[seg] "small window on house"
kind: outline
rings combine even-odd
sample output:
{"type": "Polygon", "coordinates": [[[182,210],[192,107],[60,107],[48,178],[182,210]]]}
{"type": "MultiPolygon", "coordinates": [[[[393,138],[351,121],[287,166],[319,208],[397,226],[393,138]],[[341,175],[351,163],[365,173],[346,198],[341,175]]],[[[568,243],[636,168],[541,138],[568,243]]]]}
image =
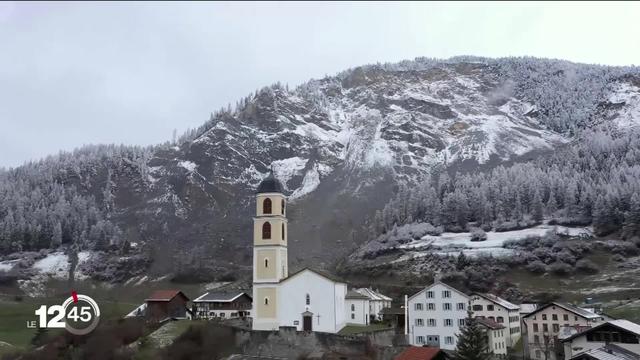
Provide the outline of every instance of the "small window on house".
{"type": "Polygon", "coordinates": [[[352,313],[351,315],[351,319],[355,319],[355,314],[352,313]]]}
{"type": "Polygon", "coordinates": [[[423,310],[423,304],[421,303],[415,303],[415,310],[423,310]]]}
{"type": "Polygon", "coordinates": [[[465,310],[465,304],[461,302],[462,303],[457,303],[457,310],[465,310]]]}
{"type": "Polygon", "coordinates": [[[547,315],[546,314],[542,314],[542,320],[547,320],[547,315]]]}
{"type": "Polygon", "coordinates": [[[481,311],[483,310],[483,306],[481,305],[473,305],[472,307],[473,311],[481,311]]]}
{"type": "Polygon", "coordinates": [[[459,319],[458,322],[458,324],[460,327],[465,326],[466,320],[467,319],[459,319]]]}
{"type": "Polygon", "coordinates": [[[445,344],[451,344],[449,345],[453,344],[453,337],[450,336],[446,336],[445,339],[445,344]]]}
{"type": "Polygon", "coordinates": [[[281,214],[284,215],[285,213],[285,202],[284,198],[281,202],[281,214]]]}
{"type": "Polygon", "coordinates": [[[265,222],[262,227],[262,239],[271,239],[271,226],[269,222],[265,222]]]}
{"type": "Polygon", "coordinates": [[[496,318],[496,322],[499,323],[504,323],[504,318],[501,316],[500,316],[496,318]]]}
{"type": "Polygon", "coordinates": [[[264,259],[264,264],[265,268],[268,268],[268,262],[269,262],[267,258],[264,259]]]}
{"type": "Polygon", "coordinates": [[[355,311],[355,305],[353,304],[351,304],[351,311],[355,311]]]}
{"type": "Polygon", "coordinates": [[[494,305],[487,305],[487,310],[489,311],[493,311],[494,309],[494,305]]]}
{"type": "Polygon", "coordinates": [[[563,320],[566,321],[570,320],[569,319],[569,318],[568,314],[564,314],[563,316],[563,320]]]}
{"type": "Polygon", "coordinates": [[[271,214],[272,212],[272,202],[270,198],[266,198],[263,202],[263,214],[271,214]]]}
{"type": "Polygon", "coordinates": [[[434,298],[434,292],[432,291],[427,291],[427,295],[426,293],[427,298],[434,298]]]}
{"type": "Polygon", "coordinates": [[[306,294],[306,305],[310,305],[310,295],[308,294],[306,294]]]}
{"type": "Polygon", "coordinates": [[[451,296],[451,292],[449,290],[446,290],[442,291],[442,297],[445,298],[450,298],[451,296]]]}
{"type": "Polygon", "coordinates": [[[419,344],[424,344],[425,342],[424,336],[417,336],[416,338],[416,342],[419,344]]]}

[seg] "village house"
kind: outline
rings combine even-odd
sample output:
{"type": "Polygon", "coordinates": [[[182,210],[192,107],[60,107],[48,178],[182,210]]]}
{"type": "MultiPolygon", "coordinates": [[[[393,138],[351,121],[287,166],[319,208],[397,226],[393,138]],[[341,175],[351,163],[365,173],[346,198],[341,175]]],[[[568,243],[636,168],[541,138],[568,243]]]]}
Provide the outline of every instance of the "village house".
{"type": "Polygon", "coordinates": [[[246,317],[250,316],[250,312],[252,307],[252,297],[243,291],[212,291],[204,294],[193,300],[194,307],[197,317],[202,319],[246,317]]]}
{"type": "Polygon", "coordinates": [[[608,344],[598,348],[589,350],[578,354],[571,358],[571,360],[640,360],[640,355],[636,353],[629,351],[614,344],[608,344]]]}
{"type": "Polygon", "coordinates": [[[467,314],[467,309],[470,299],[466,294],[440,281],[437,275],[434,283],[407,299],[407,334],[411,345],[420,346],[424,345],[438,347],[447,350],[455,350],[457,345],[457,337],[460,332],[460,327],[464,325],[467,314]]]}
{"type": "Polygon", "coordinates": [[[562,340],[565,360],[571,359],[583,353],[602,348],[603,346],[612,344],[627,351],[635,354],[640,358],[640,325],[627,320],[611,320],[599,324],[593,327],[585,329],[584,331],[574,334],[562,340]]]}
{"type": "Polygon", "coordinates": [[[381,321],[383,316],[382,310],[391,307],[392,299],[389,297],[380,293],[380,292],[371,288],[359,288],[353,290],[369,298],[369,310],[371,321],[381,321]]]}
{"type": "Polygon", "coordinates": [[[288,220],[286,216],[286,201],[281,183],[271,174],[259,184],[256,195],[256,214],[254,218],[253,253],[253,304],[251,312],[253,330],[278,330],[281,326],[293,327],[300,331],[314,331],[336,333],[348,324],[367,324],[369,314],[364,307],[368,307],[370,299],[366,300],[354,294],[348,295],[348,284],[332,275],[320,270],[305,268],[289,275],[288,260],[288,220]]]}
{"type": "Polygon", "coordinates": [[[364,325],[368,325],[370,320],[370,298],[360,293],[353,290],[349,290],[346,295],[346,305],[347,309],[346,311],[349,317],[346,323],[364,325]]]}
{"type": "Polygon", "coordinates": [[[531,359],[557,360],[563,358],[557,354],[562,354],[562,345],[557,339],[562,327],[592,327],[604,321],[602,316],[589,311],[569,304],[557,302],[553,302],[542,306],[522,318],[524,324],[523,329],[527,333],[523,333],[523,343],[525,351],[531,359]]]}
{"type": "Polygon", "coordinates": [[[507,332],[507,328],[502,324],[496,322],[488,318],[478,317],[477,316],[476,320],[481,327],[485,330],[486,336],[486,341],[490,352],[500,357],[506,357],[507,353],[507,340],[509,337],[507,332]]]}
{"type": "Polygon", "coordinates": [[[160,322],[169,319],[187,319],[191,317],[190,311],[187,306],[189,299],[182,291],[176,290],[159,290],[152,293],[150,297],[145,300],[146,306],[144,312],[144,316],[151,321],[160,322]]]}
{"type": "Polygon", "coordinates": [[[521,336],[520,323],[520,307],[492,294],[473,293],[471,296],[471,304],[474,316],[486,318],[491,320],[506,327],[508,333],[506,339],[507,346],[512,347],[517,343],[521,336]]]}

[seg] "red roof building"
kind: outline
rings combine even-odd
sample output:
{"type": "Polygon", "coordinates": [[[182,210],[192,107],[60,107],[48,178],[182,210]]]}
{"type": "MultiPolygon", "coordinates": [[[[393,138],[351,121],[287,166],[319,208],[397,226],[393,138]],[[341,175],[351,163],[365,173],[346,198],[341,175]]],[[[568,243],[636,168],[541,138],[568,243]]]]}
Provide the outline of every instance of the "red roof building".
{"type": "Polygon", "coordinates": [[[446,358],[445,354],[440,348],[434,347],[422,347],[410,346],[401,353],[394,358],[394,360],[441,360],[446,358]]]}
{"type": "Polygon", "coordinates": [[[185,294],[178,290],[159,290],[152,293],[145,301],[147,305],[145,315],[149,320],[156,321],[162,321],[166,319],[182,319],[187,318],[187,304],[189,299],[185,294]]]}

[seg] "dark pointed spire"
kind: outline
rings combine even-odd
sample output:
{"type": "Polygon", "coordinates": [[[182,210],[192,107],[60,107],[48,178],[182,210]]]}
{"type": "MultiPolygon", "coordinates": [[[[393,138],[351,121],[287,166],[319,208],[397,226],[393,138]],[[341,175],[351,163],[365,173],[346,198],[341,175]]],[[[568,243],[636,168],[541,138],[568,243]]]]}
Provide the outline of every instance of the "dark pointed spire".
{"type": "Polygon", "coordinates": [[[273,165],[272,163],[269,175],[264,179],[262,181],[258,186],[257,193],[283,193],[283,188],[281,183],[275,178],[273,169],[273,165]]]}

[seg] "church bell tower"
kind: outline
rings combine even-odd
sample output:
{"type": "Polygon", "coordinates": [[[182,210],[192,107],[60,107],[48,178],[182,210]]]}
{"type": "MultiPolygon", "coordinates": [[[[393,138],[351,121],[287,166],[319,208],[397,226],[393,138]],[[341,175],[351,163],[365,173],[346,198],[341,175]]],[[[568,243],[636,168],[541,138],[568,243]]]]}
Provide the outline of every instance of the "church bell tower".
{"type": "Polygon", "coordinates": [[[283,193],[283,187],[271,172],[268,177],[263,180],[258,187],[256,195],[256,215],[254,219],[253,244],[253,330],[271,330],[278,327],[277,317],[278,283],[288,276],[287,242],[288,238],[286,211],[286,199],[283,193]]]}

